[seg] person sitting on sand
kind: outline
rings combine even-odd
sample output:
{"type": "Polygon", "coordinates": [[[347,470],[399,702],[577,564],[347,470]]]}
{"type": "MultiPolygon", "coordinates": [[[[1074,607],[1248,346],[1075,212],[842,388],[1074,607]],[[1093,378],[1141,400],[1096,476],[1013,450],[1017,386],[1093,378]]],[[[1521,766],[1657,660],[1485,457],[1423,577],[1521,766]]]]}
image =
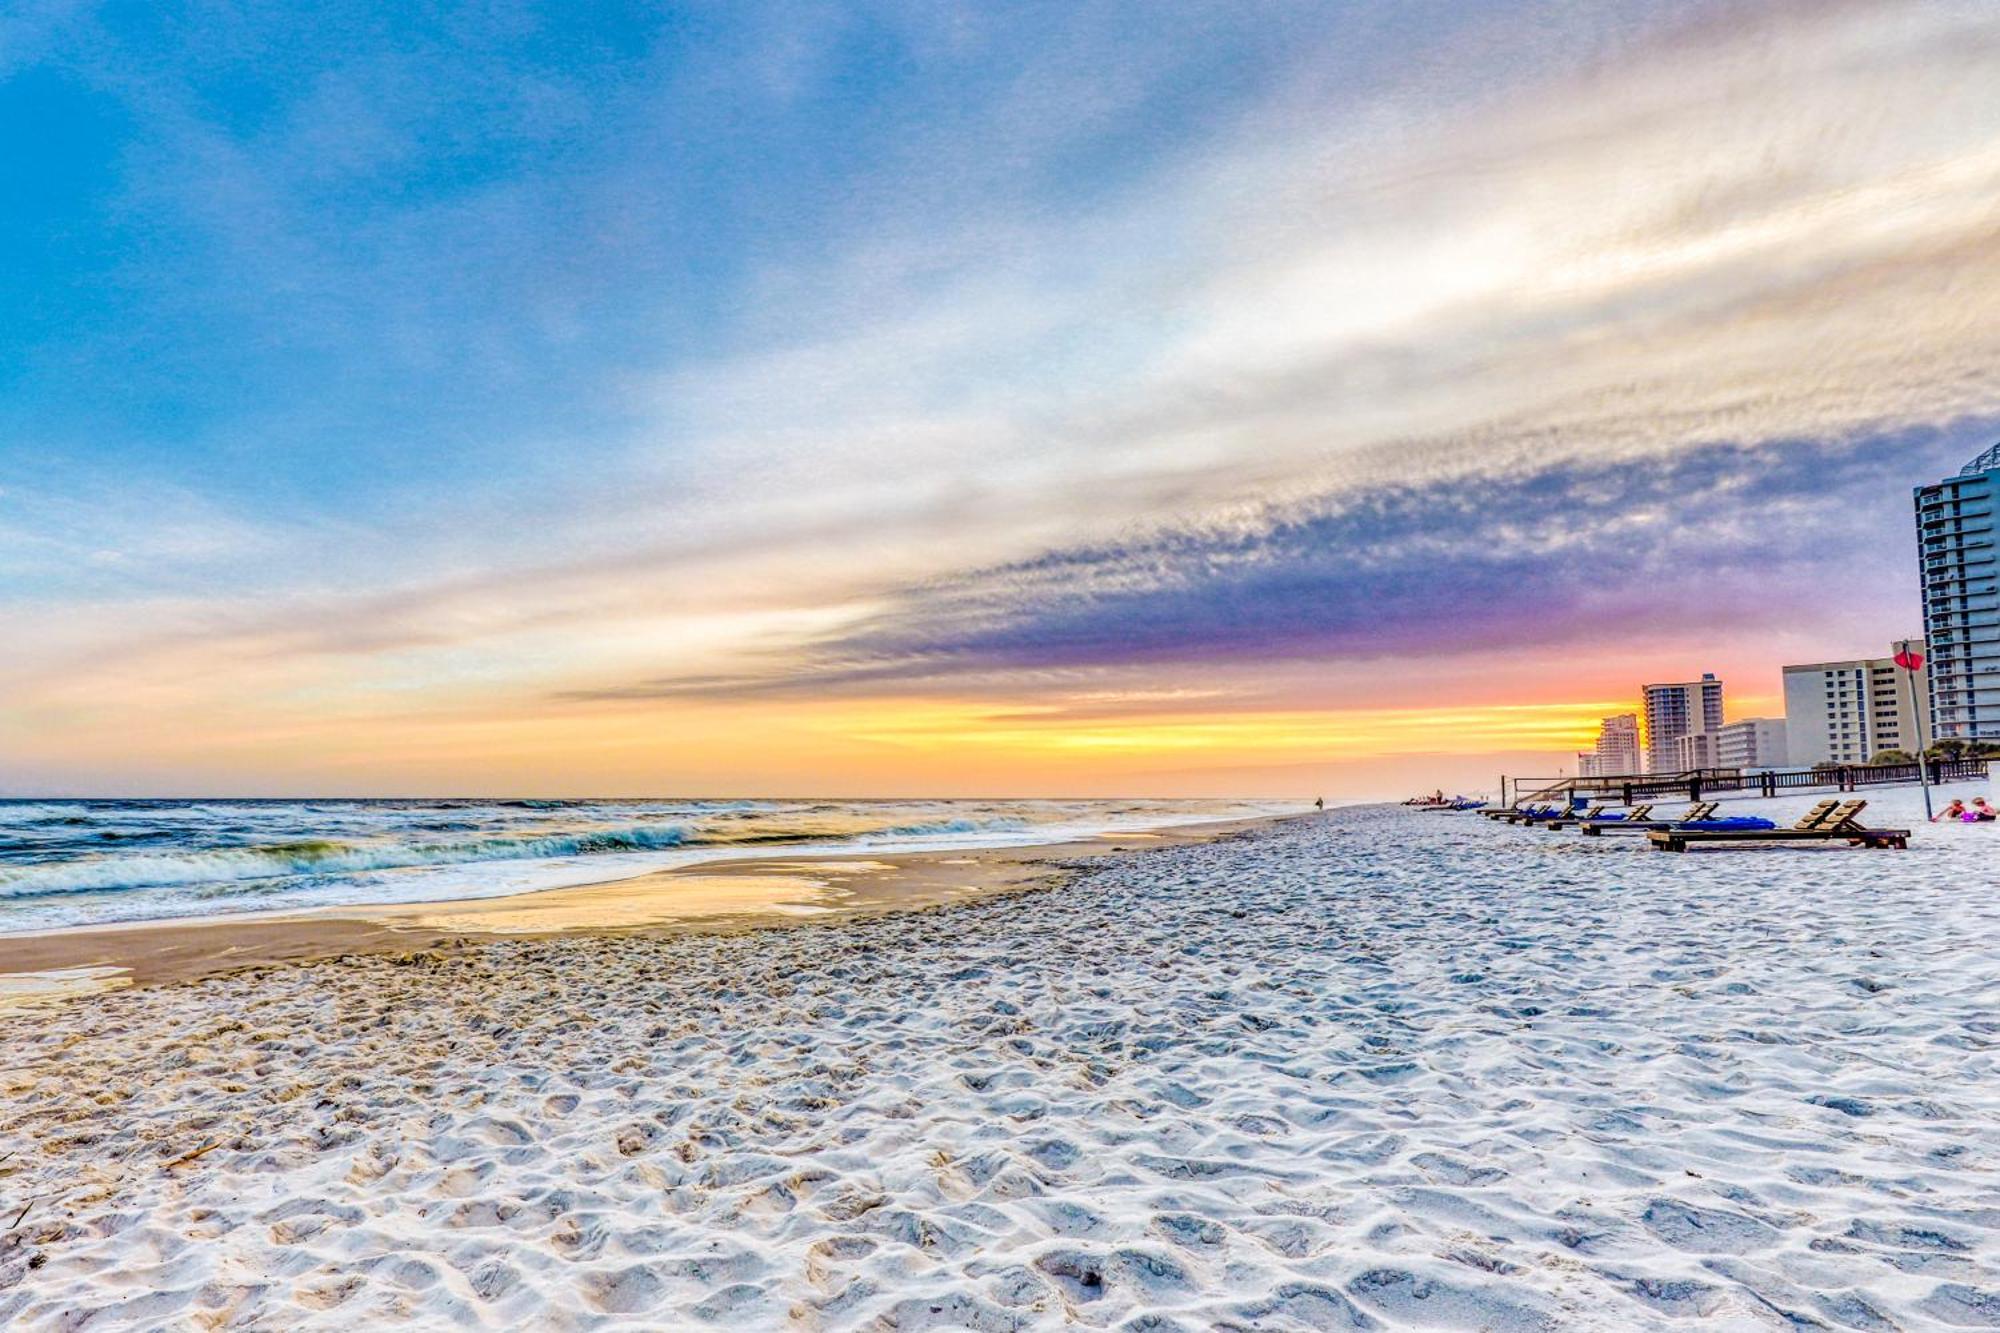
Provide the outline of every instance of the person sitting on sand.
{"type": "Polygon", "coordinates": [[[1963,800],[1954,798],[1945,809],[1932,817],[1932,822],[1945,822],[1965,819],[1968,813],[1963,800]]]}
{"type": "Polygon", "coordinates": [[[2000,811],[1991,806],[1985,797],[1981,796],[1973,799],[1971,806],[1971,815],[1978,822],[1987,822],[2000,820],[2000,811]]]}

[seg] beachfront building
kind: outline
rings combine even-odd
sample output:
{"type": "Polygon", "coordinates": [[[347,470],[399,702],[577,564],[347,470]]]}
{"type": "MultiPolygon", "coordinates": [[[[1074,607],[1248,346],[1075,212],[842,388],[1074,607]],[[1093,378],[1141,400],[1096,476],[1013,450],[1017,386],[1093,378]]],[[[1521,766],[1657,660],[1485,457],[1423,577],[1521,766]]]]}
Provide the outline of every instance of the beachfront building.
{"type": "Polygon", "coordinates": [[[1930,646],[1930,701],[1934,709],[1936,739],[2000,740],[2000,587],[1995,540],[1996,513],[2000,513],[2000,443],[1968,462],[1954,477],[1914,490],[1926,634],[1930,646]]]}
{"type": "Polygon", "coordinates": [[[1723,683],[1712,673],[1704,673],[1699,681],[1645,685],[1642,692],[1647,771],[1660,773],[1684,771],[1679,765],[1675,742],[1679,737],[1697,732],[1713,732],[1723,725],[1723,683]]]}
{"type": "Polygon", "coordinates": [[[1777,768],[1789,764],[1786,721],[1781,718],[1747,718],[1726,724],[1714,733],[1714,767],[1745,770],[1777,768]]]}
{"type": "Polygon", "coordinates": [[[1591,766],[1587,773],[1581,767],[1579,773],[1588,776],[1618,776],[1642,773],[1639,720],[1637,714],[1627,713],[1603,718],[1591,757],[1591,766]]]}
{"type": "Polygon", "coordinates": [[[1701,730],[1688,732],[1674,738],[1672,769],[1683,772],[1717,767],[1719,763],[1716,754],[1716,741],[1721,732],[1701,730]]]}
{"type": "MultiPolygon", "coordinates": [[[[1785,666],[1783,670],[1788,762],[1800,766],[1865,763],[1885,749],[1915,753],[1922,745],[1918,735],[1932,736],[1927,668],[1912,673],[1897,666],[1892,657],[1785,666]]],[[[1923,640],[1912,640],[1911,647],[1922,652],[1923,640]]]]}

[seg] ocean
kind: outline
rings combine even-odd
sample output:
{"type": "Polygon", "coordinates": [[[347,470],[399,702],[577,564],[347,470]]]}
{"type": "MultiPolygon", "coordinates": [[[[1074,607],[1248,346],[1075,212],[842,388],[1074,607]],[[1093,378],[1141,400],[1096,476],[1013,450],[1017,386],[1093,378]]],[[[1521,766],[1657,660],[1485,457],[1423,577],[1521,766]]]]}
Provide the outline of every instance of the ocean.
{"type": "Polygon", "coordinates": [[[1087,835],[1259,815],[1293,807],[1270,802],[1141,800],[845,801],[779,800],[162,800],[0,800],[0,933],[259,911],[486,897],[623,878],[667,867],[756,854],[882,853],[1052,843],[1087,835]]]}

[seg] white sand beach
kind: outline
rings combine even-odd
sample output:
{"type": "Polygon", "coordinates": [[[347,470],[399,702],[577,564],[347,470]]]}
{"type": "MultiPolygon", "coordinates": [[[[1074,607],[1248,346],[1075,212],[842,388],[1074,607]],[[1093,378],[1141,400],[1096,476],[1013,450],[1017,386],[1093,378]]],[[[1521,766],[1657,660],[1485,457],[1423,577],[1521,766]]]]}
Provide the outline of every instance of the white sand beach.
{"type": "MultiPolygon", "coordinates": [[[[1497,827],[1475,818],[1366,807],[1086,861],[1048,887],[921,910],[713,934],[633,932],[487,940],[448,954],[367,954],[87,995],[0,1018],[0,1325],[32,1329],[194,1327],[780,1328],[1483,1329],[1920,1329],[2000,1327],[1999,826],[1922,828],[1908,852],[1799,848],[1658,855],[1636,841],[1497,827]]],[[[1873,794],[1869,823],[1910,823],[1915,792],[1873,794]]]]}

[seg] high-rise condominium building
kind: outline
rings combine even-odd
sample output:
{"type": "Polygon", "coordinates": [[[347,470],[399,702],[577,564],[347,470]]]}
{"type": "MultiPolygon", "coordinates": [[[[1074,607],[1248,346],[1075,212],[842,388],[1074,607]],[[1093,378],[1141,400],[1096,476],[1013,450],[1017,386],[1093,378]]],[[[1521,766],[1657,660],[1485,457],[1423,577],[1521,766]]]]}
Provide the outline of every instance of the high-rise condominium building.
{"type": "Polygon", "coordinates": [[[2000,566],[1996,566],[1996,512],[2000,512],[2000,443],[1968,462],[1956,476],[1914,490],[1926,636],[1931,647],[1930,688],[1937,738],[2000,740],[2000,566]]]}
{"type": "Polygon", "coordinates": [[[1721,728],[1723,715],[1723,683],[1712,673],[1704,673],[1700,681],[1644,685],[1643,690],[1647,771],[1663,773],[1682,771],[1675,745],[1677,739],[1692,732],[1710,732],[1721,728]]]}
{"type": "Polygon", "coordinates": [[[1642,770],[1639,721],[1636,714],[1626,713],[1603,718],[1591,757],[1590,770],[1582,775],[1617,776],[1639,774],[1642,770]]]}
{"type": "MultiPolygon", "coordinates": [[[[1866,763],[1885,749],[1916,753],[1931,732],[1927,667],[1912,673],[1897,666],[1892,657],[1785,666],[1783,670],[1789,763],[1805,767],[1822,763],[1866,763]]],[[[1910,646],[1921,653],[1924,641],[1913,640],[1910,646]]]]}

